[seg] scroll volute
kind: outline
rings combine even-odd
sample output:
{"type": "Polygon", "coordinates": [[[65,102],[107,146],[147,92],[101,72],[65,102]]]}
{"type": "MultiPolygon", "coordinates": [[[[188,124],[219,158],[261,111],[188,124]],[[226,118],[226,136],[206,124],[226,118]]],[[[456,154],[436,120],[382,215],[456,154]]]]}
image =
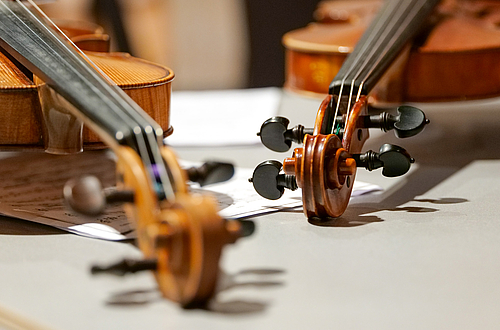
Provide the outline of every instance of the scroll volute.
{"type": "Polygon", "coordinates": [[[328,109],[332,96],[328,96],[323,102],[318,112],[314,135],[305,135],[303,148],[296,148],[291,158],[284,159],[284,173],[296,176],[297,184],[302,190],[302,194],[305,214],[308,218],[315,217],[338,217],[345,211],[351,195],[356,173],[356,162],[350,155],[361,152],[362,147],[368,136],[368,129],[358,126],[361,116],[367,114],[366,98],[363,97],[353,105],[343,130],[342,139],[335,134],[328,134],[321,129],[324,125],[326,114],[332,109],[328,109]]]}

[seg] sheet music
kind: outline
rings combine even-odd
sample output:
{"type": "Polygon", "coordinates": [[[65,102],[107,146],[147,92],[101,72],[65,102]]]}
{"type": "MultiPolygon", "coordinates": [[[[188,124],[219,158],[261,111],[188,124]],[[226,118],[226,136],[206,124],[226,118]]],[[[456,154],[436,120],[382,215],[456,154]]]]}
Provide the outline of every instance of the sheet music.
{"type": "Polygon", "coordinates": [[[100,179],[104,187],[114,186],[115,180],[115,163],[110,152],[98,151],[100,152],[85,152],[80,154],[59,156],[47,154],[42,152],[31,152],[17,153],[8,158],[0,159],[0,213],[5,215],[48,225],[87,236],[113,240],[120,240],[134,237],[134,228],[125,216],[120,206],[109,207],[104,215],[94,218],[90,218],[76,214],[65,207],[62,192],[64,185],[69,179],[76,178],[86,175],[94,175],[100,179]]]}
{"type": "MultiPolygon", "coordinates": [[[[57,156],[39,152],[16,153],[9,157],[0,159],[0,214],[31,221],[51,226],[84,236],[109,240],[121,240],[135,238],[134,223],[128,220],[120,206],[108,207],[104,215],[93,218],[83,216],[70,211],[64,204],[62,192],[65,183],[70,179],[92,174],[101,180],[103,187],[115,186],[115,164],[112,153],[108,151],[88,151],[77,155],[57,156]]],[[[235,219],[294,208],[301,207],[301,191],[286,191],[281,199],[274,201],[266,200],[257,194],[248,181],[254,170],[237,168],[234,176],[230,181],[209,186],[204,189],[194,186],[193,190],[213,194],[218,201],[221,217],[235,219]]],[[[353,196],[378,190],[380,187],[355,181],[353,196]]],[[[192,163],[184,162],[185,166],[192,166],[192,163]]]]}
{"type": "MultiPolygon", "coordinates": [[[[240,168],[236,168],[234,177],[230,180],[226,182],[208,186],[203,190],[214,193],[218,201],[221,216],[228,218],[235,219],[273,212],[289,210],[289,209],[302,208],[302,194],[300,188],[294,191],[286,190],[282,197],[277,200],[268,200],[262,197],[255,192],[253,185],[248,182],[253,173],[253,169],[240,168]]],[[[379,186],[359,181],[355,181],[352,194],[353,197],[381,190],[379,186]]]]}

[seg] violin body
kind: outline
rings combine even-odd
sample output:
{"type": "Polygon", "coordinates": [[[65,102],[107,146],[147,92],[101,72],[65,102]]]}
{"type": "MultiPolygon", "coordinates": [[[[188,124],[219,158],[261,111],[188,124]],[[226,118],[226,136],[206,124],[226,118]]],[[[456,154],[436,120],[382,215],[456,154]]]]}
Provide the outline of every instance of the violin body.
{"type": "MultiPolygon", "coordinates": [[[[500,4],[495,1],[460,1],[444,1],[439,5],[421,28],[420,32],[388,71],[371,94],[371,99],[381,102],[394,102],[409,101],[428,102],[484,98],[500,95],[500,65],[497,59],[500,54],[500,29],[497,24],[500,17],[500,4]]],[[[286,78],[285,87],[293,91],[318,94],[326,94],[330,82],[336,75],[346,57],[352,50],[380,7],[382,1],[326,1],[321,3],[315,15],[318,21],[304,28],[287,33],[283,38],[283,43],[286,49],[286,78]]]]}
{"type": "MultiPolygon", "coordinates": [[[[133,57],[125,53],[109,53],[109,38],[103,33],[101,28],[87,23],[60,22],[66,24],[62,29],[80,49],[85,50],[88,57],[149,115],[158,122],[164,130],[165,137],[171,134],[173,130],[170,124],[170,109],[171,83],[175,77],[172,70],[166,67],[133,57]]],[[[17,149],[34,149],[43,148],[46,144],[44,140],[44,122],[37,86],[31,76],[20,70],[10,58],[0,52],[0,102],[4,110],[0,113],[0,120],[4,123],[0,129],[0,149],[8,150],[17,149]]],[[[97,135],[85,126],[83,130],[83,144],[85,149],[103,148],[105,145],[97,135]]]]}

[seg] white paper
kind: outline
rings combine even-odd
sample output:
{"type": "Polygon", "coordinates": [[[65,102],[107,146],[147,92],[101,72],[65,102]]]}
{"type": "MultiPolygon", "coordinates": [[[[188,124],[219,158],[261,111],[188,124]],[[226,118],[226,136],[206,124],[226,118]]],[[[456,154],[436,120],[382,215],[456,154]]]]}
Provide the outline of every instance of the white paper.
{"type": "Polygon", "coordinates": [[[172,93],[171,106],[171,122],[175,132],[166,139],[166,143],[174,147],[215,146],[248,145],[261,143],[257,133],[265,119],[275,116],[278,112],[282,92],[280,88],[271,87],[254,89],[211,91],[176,91],[172,93]]]}
{"type": "MultiPolygon", "coordinates": [[[[221,216],[230,219],[235,219],[291,209],[302,207],[302,193],[300,189],[294,191],[286,190],[282,197],[277,200],[268,200],[257,194],[251,183],[247,180],[252,177],[253,169],[236,168],[235,175],[230,181],[206,187],[204,190],[214,193],[219,203],[220,212],[221,216]]],[[[354,197],[381,190],[379,186],[358,181],[355,181],[352,193],[352,197],[354,197]]]]}

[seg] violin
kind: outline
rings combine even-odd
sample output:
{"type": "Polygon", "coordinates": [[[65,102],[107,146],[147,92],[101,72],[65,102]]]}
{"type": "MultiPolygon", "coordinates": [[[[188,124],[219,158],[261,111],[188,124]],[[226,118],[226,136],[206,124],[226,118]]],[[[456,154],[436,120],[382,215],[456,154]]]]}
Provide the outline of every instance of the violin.
{"type": "MultiPolygon", "coordinates": [[[[48,153],[61,154],[78,152],[84,149],[95,149],[105,147],[99,136],[80,123],[71,125],[63,124],[65,116],[57,116],[59,120],[43,120],[47,117],[57,115],[57,112],[50,111],[55,105],[45,98],[40,99],[38,93],[38,86],[33,80],[32,73],[20,69],[17,61],[4,51],[0,56],[0,62],[2,66],[0,85],[0,102],[4,107],[5,111],[0,114],[0,118],[4,124],[0,129],[0,148],[5,150],[20,149],[35,149],[44,148],[48,153]]],[[[171,134],[173,130],[169,123],[170,111],[170,105],[171,83],[174,78],[174,73],[168,68],[136,58],[124,53],[109,53],[109,37],[103,33],[102,28],[88,23],[75,23],[63,22],[65,26],[61,30],[81,49],[86,50],[86,56],[101,70],[107,75],[150,116],[163,127],[165,137],[171,134]]],[[[56,107],[65,108],[64,104],[56,107]]]]}
{"type": "MultiPolygon", "coordinates": [[[[340,217],[348,206],[358,166],[371,171],[381,167],[383,176],[392,177],[406,174],[414,160],[404,148],[388,144],[382,145],[378,151],[369,151],[361,153],[364,143],[369,138],[369,128],[379,128],[385,131],[394,130],[397,137],[404,138],[414,136],[422,131],[429,121],[421,110],[414,107],[404,105],[399,107],[396,114],[384,112],[373,114],[373,108],[370,104],[376,93],[376,87],[393,70],[392,66],[399,61],[409,44],[423,28],[438,4],[438,0],[390,0],[383,4],[352,50],[336,47],[341,51],[350,50],[350,54],[345,59],[326,90],[328,94],[324,99],[317,113],[314,128],[306,128],[301,125],[288,129],[289,120],[282,117],[274,117],[264,122],[259,133],[262,143],[271,150],[281,152],[289,150],[293,141],[304,146],[295,149],[291,157],[285,159],[283,164],[277,161],[267,161],[260,164],[255,168],[251,181],[257,192],[262,196],[269,199],[278,199],[283,195],[285,188],[293,190],[301,187],[304,213],[309,218],[340,217]]],[[[299,86],[300,76],[289,80],[289,86],[299,86]]],[[[369,15],[370,9],[364,6],[357,16],[369,15]]],[[[316,35],[316,40],[324,40],[325,35],[316,35]]]]}
{"type": "MultiPolygon", "coordinates": [[[[500,95],[500,66],[497,59],[500,52],[500,29],[498,24],[500,16],[500,2],[492,0],[448,0],[441,1],[426,20],[411,44],[407,46],[369,96],[376,102],[384,103],[405,102],[430,102],[486,98],[500,95]]],[[[355,1],[321,1],[315,13],[316,22],[304,28],[292,31],[284,35],[283,41],[286,51],[286,69],[285,88],[295,92],[318,95],[327,93],[329,83],[335,76],[346,58],[354,48],[382,5],[382,1],[361,0],[355,1]]]]}
{"type": "MultiPolygon", "coordinates": [[[[76,211],[90,215],[100,214],[110,203],[122,203],[128,217],[134,221],[137,233],[137,243],[144,256],[144,260],[128,260],[106,267],[93,267],[93,273],[123,274],[146,270],[153,271],[163,296],[187,308],[205,304],[214,293],[218,272],[219,259],[224,246],[253,231],[253,222],[227,221],[218,215],[215,201],[209,196],[191,194],[187,185],[188,178],[203,184],[224,180],[232,175],[233,168],[209,164],[200,168],[185,170],[180,167],[173,151],[163,144],[164,130],[124,92],[118,87],[92,62],[92,58],[80,51],[59,31],[54,31],[49,19],[32,0],[0,0],[0,46],[9,57],[34,73],[38,93],[49,109],[50,116],[43,116],[45,121],[53,119],[70,127],[80,120],[95,133],[115,153],[117,160],[117,188],[103,190],[98,180],[90,176],[68,182],[64,189],[65,200],[76,211]]],[[[152,92],[148,102],[156,102],[152,92]]],[[[143,71],[131,73],[141,75],[143,71]]],[[[15,102],[7,98],[4,102],[15,102]]],[[[129,57],[121,56],[120,61],[129,57]]]]}

